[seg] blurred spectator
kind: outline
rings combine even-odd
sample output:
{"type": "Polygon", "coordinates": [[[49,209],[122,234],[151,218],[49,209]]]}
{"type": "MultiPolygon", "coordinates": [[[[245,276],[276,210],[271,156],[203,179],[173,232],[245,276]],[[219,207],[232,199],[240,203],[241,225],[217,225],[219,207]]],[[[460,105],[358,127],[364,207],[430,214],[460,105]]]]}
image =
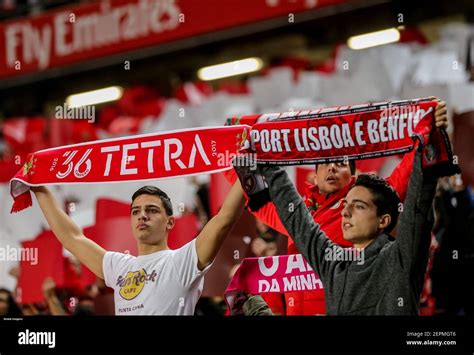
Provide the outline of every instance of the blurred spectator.
{"type": "Polygon", "coordinates": [[[95,299],[101,292],[98,285],[95,284],[87,286],[85,292],[77,297],[70,297],[71,294],[62,289],[61,298],[57,296],[56,284],[52,278],[46,278],[43,284],[43,292],[49,311],[49,315],[66,315],[71,314],[75,316],[84,316],[95,315],[95,299]],[[64,307],[66,302],[68,304],[68,308],[64,307]]]}
{"type": "Polygon", "coordinates": [[[64,308],[56,294],[56,284],[52,278],[46,278],[43,283],[42,287],[44,296],[49,310],[50,315],[65,315],[67,314],[64,308]]]}
{"type": "Polygon", "coordinates": [[[3,288],[0,288],[0,317],[17,317],[22,316],[22,312],[20,308],[16,303],[14,300],[12,293],[8,290],[3,288]]]}
{"type": "Polygon", "coordinates": [[[424,286],[420,298],[420,315],[434,315],[436,308],[436,301],[433,295],[432,290],[432,282],[431,275],[433,267],[434,257],[436,253],[439,248],[439,244],[435,237],[434,233],[431,233],[431,240],[429,252],[429,256],[425,278],[424,286]]]}
{"type": "Polygon", "coordinates": [[[79,301],[74,311],[73,315],[78,316],[88,316],[95,315],[95,309],[94,300],[95,299],[90,296],[85,295],[80,297],[79,296],[79,301]]]}
{"type": "Polygon", "coordinates": [[[107,287],[104,280],[100,278],[97,278],[95,284],[91,285],[86,288],[86,293],[89,297],[93,298],[94,307],[94,311],[95,315],[115,315],[114,300],[113,289],[107,287]]]}
{"type": "Polygon", "coordinates": [[[0,10],[3,11],[11,11],[15,10],[17,5],[17,1],[15,0],[1,0],[0,3],[0,10]]]}
{"type": "Polygon", "coordinates": [[[221,297],[201,297],[197,303],[194,315],[203,316],[222,316],[226,310],[226,305],[224,299],[221,297]]]}
{"type": "Polygon", "coordinates": [[[193,187],[194,197],[193,210],[191,211],[197,215],[202,226],[203,226],[209,221],[211,217],[209,201],[209,183],[208,179],[203,178],[199,178],[195,176],[190,177],[190,181],[193,187]]]}
{"type": "Polygon", "coordinates": [[[188,178],[185,186],[183,186],[183,200],[178,206],[178,211],[182,216],[191,215],[196,215],[198,222],[198,229],[201,230],[212,217],[209,202],[209,176],[202,175],[200,176],[192,176],[188,178]]]}
{"type": "MultiPolygon", "coordinates": [[[[278,255],[278,249],[277,240],[279,233],[256,218],[256,223],[257,233],[256,238],[253,239],[251,243],[251,250],[254,255],[258,257],[268,257],[278,255]]],[[[282,315],[286,314],[285,302],[283,294],[275,293],[262,293],[261,296],[271,310],[268,312],[278,315],[282,315]]]]}
{"type": "Polygon", "coordinates": [[[18,264],[17,266],[11,267],[8,272],[8,274],[18,280],[20,271],[20,268],[18,264]]]}
{"type": "Polygon", "coordinates": [[[474,285],[471,277],[474,273],[474,211],[470,191],[464,186],[460,176],[454,176],[440,180],[435,201],[435,224],[433,229],[440,246],[439,251],[435,254],[433,269],[431,274],[432,280],[433,294],[436,299],[437,313],[454,315],[459,314],[474,315],[474,285]]]}
{"type": "Polygon", "coordinates": [[[100,295],[104,290],[99,289],[101,285],[97,283],[89,285],[85,288],[85,292],[78,298],[78,303],[74,310],[73,315],[80,316],[85,316],[96,315],[95,306],[96,297],[100,295]]]}
{"type": "Polygon", "coordinates": [[[40,305],[34,304],[22,304],[21,306],[22,314],[25,316],[30,316],[45,315],[46,313],[40,308],[43,308],[38,306],[40,305]]]}
{"type": "MultiPolygon", "coordinates": [[[[247,255],[246,257],[268,257],[278,255],[278,247],[277,240],[282,236],[277,232],[259,220],[255,218],[256,224],[256,236],[250,243],[250,247],[251,255],[247,255]]],[[[255,302],[258,303],[257,299],[259,300],[263,299],[262,302],[268,304],[270,314],[272,313],[276,315],[282,315],[286,314],[284,298],[282,294],[274,293],[263,293],[257,297],[255,302]]],[[[241,299],[235,301],[241,305],[236,305],[235,309],[238,309],[242,312],[243,305],[250,295],[242,295],[241,299]]],[[[240,262],[232,267],[229,273],[229,279],[232,279],[235,273],[240,266],[240,262]]],[[[243,313],[230,313],[227,309],[226,314],[231,315],[243,314],[243,313]]],[[[258,315],[253,313],[250,315],[258,315]]]]}
{"type": "Polygon", "coordinates": [[[278,249],[277,242],[278,232],[264,224],[264,223],[257,219],[256,218],[257,236],[251,241],[251,250],[255,257],[261,257],[272,256],[277,255],[278,249]]]}

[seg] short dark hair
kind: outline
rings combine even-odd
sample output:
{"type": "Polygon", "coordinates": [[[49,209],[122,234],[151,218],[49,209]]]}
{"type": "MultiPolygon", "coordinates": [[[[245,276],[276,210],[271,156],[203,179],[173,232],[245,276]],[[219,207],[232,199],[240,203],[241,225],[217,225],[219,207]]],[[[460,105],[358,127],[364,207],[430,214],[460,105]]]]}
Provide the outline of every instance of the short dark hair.
{"type": "MultiPolygon", "coordinates": [[[[350,171],[352,175],[355,175],[356,171],[356,161],[354,160],[349,160],[348,163],[349,163],[350,171]]],[[[317,171],[318,167],[319,164],[315,164],[315,171],[317,171]]],[[[323,164],[322,162],[321,164],[323,164]]]]}
{"type": "Polygon", "coordinates": [[[145,194],[157,196],[161,199],[163,205],[166,213],[169,217],[173,215],[173,211],[171,201],[168,195],[163,191],[157,187],[155,186],[147,185],[149,186],[144,186],[137,190],[132,196],[132,204],[135,199],[139,196],[145,194]]]}
{"type": "Polygon", "coordinates": [[[399,214],[399,206],[400,200],[394,189],[390,186],[386,180],[373,174],[359,174],[355,183],[351,188],[351,189],[356,186],[361,186],[370,190],[373,196],[373,201],[377,209],[377,215],[389,214],[391,217],[391,223],[385,228],[384,232],[389,233],[396,227],[399,214]]]}

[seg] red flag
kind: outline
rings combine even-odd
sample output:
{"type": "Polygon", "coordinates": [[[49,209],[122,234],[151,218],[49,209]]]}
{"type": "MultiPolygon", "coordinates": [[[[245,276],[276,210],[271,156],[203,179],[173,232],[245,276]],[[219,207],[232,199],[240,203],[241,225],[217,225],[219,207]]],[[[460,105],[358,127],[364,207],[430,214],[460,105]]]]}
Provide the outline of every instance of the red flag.
{"type": "Polygon", "coordinates": [[[20,274],[18,282],[18,290],[17,288],[18,297],[17,301],[24,304],[31,303],[38,303],[43,301],[44,297],[42,291],[42,285],[45,279],[49,277],[53,278],[57,286],[61,288],[64,283],[64,262],[62,252],[62,246],[51,231],[44,231],[33,240],[22,242],[22,247],[24,250],[24,255],[28,255],[32,256],[36,253],[37,258],[30,257],[29,260],[21,260],[20,265],[20,274]]]}
{"type": "Polygon", "coordinates": [[[198,220],[195,214],[190,214],[175,219],[175,224],[173,228],[170,232],[168,238],[168,245],[170,249],[177,249],[184,245],[196,237],[199,233],[198,224],[198,220]]]}
{"type": "Polygon", "coordinates": [[[112,251],[124,253],[129,253],[136,256],[138,251],[136,241],[133,236],[131,228],[130,219],[129,214],[128,216],[109,218],[98,222],[96,225],[98,244],[108,251],[112,251]]]}
{"type": "MultiPolygon", "coordinates": [[[[225,174],[212,174],[211,177],[210,187],[209,194],[210,206],[210,210],[211,216],[216,215],[222,205],[224,200],[231,188],[231,186],[226,178],[225,174]]],[[[232,169],[229,175],[237,177],[236,176],[232,169]]]]}

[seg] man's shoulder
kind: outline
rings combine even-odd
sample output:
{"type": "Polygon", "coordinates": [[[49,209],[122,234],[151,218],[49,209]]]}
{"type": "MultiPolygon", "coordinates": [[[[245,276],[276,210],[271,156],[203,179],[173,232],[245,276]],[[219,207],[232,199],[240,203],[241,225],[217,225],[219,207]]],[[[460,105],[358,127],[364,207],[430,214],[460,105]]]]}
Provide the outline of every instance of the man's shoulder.
{"type": "Polygon", "coordinates": [[[365,249],[366,256],[367,255],[375,255],[388,252],[396,245],[395,240],[391,235],[384,233],[374,239],[373,242],[368,245],[365,249]]]}
{"type": "Polygon", "coordinates": [[[172,250],[172,255],[175,257],[183,257],[189,254],[189,252],[192,252],[194,247],[194,251],[195,250],[195,246],[196,238],[195,238],[190,241],[176,249],[172,250]]]}
{"type": "Polygon", "coordinates": [[[107,251],[104,256],[104,259],[108,259],[115,263],[119,262],[124,263],[135,260],[137,258],[136,257],[128,253],[124,253],[112,251],[107,251]]]}
{"type": "Polygon", "coordinates": [[[390,248],[391,246],[395,245],[396,239],[392,236],[389,234],[385,233],[380,236],[379,236],[381,243],[382,249],[390,248]]]}
{"type": "Polygon", "coordinates": [[[112,251],[106,251],[106,254],[108,254],[112,256],[121,257],[129,257],[134,258],[137,256],[134,256],[128,252],[128,251],[124,253],[120,252],[112,251]]]}

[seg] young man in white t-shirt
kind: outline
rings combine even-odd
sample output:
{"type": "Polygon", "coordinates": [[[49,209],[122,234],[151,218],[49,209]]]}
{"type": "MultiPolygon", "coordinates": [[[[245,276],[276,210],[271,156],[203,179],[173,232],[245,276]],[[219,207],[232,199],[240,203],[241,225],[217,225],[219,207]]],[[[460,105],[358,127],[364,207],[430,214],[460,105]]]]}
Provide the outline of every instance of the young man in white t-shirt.
{"type": "Polygon", "coordinates": [[[146,186],[136,191],[132,197],[131,214],[131,222],[132,230],[138,244],[138,256],[107,251],[83,235],[81,230],[59,206],[52,194],[44,187],[32,187],[43,213],[55,235],[62,244],[66,248],[99,277],[104,279],[108,287],[114,288],[115,310],[116,315],[192,315],[203,288],[204,275],[208,270],[225,238],[241,214],[245,203],[245,198],[239,181],[237,180],[225,200],[218,214],[211,219],[196,238],[179,249],[169,250],[167,243],[168,234],[175,224],[170,199],[164,192],[154,186],[146,186]]]}

